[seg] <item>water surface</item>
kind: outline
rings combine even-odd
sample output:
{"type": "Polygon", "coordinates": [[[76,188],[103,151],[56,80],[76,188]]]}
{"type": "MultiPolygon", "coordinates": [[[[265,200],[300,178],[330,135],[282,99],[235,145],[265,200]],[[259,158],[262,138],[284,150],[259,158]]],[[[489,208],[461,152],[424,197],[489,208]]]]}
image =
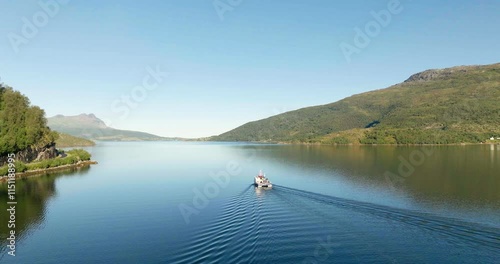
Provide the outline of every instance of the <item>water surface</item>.
{"type": "MultiPolygon", "coordinates": [[[[8,256],[2,243],[1,263],[338,263],[494,263],[500,256],[500,146],[489,145],[428,147],[263,145],[236,143],[199,143],[153,142],[112,143],[106,142],[90,149],[99,164],[88,169],[55,174],[18,181],[17,230],[19,234],[15,258],[8,256]],[[249,184],[261,168],[276,185],[271,190],[256,189],[249,184]]],[[[6,185],[1,185],[0,210],[5,213],[6,199],[6,185]]],[[[1,235],[4,242],[7,230],[2,217],[1,235]]]]}

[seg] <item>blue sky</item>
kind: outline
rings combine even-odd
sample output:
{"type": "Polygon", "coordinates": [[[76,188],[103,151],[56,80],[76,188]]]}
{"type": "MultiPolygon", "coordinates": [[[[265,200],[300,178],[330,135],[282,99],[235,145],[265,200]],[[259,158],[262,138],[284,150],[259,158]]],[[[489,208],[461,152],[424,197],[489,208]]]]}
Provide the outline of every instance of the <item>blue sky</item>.
{"type": "Polygon", "coordinates": [[[245,123],[294,109],[333,102],[358,93],[383,88],[403,81],[412,74],[426,69],[475,64],[488,64],[500,62],[500,2],[493,0],[459,1],[400,1],[398,13],[391,13],[387,5],[396,4],[396,0],[359,1],[301,0],[240,0],[114,1],[69,1],[65,3],[52,0],[28,1],[2,0],[0,4],[0,77],[2,81],[27,95],[33,103],[45,109],[47,116],[93,113],[115,128],[145,131],[164,136],[201,137],[219,134],[245,123]],[[379,30],[370,32],[369,43],[351,55],[349,63],[340,47],[343,42],[355,47],[356,27],[366,34],[366,24],[379,23],[379,30]],[[390,22],[384,27],[372,16],[372,12],[390,12],[390,22]],[[153,79],[148,71],[157,67],[167,74],[165,78],[153,79]],[[38,32],[29,36],[22,32],[28,20],[38,32]],[[221,18],[213,4],[228,8],[221,18]],[[144,77],[156,88],[147,90],[142,86],[144,77]],[[121,99],[135,92],[135,96],[126,104],[121,99]],[[45,10],[44,3],[53,3],[45,10]]]}

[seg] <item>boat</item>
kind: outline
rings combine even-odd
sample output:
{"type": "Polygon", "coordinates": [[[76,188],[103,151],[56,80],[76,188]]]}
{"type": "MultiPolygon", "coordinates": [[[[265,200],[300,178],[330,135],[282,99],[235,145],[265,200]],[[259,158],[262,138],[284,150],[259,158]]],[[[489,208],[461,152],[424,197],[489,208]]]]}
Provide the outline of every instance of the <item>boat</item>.
{"type": "Polygon", "coordinates": [[[257,187],[264,187],[271,188],[272,186],[272,184],[262,171],[263,170],[260,170],[258,175],[254,177],[254,185],[257,187]]]}

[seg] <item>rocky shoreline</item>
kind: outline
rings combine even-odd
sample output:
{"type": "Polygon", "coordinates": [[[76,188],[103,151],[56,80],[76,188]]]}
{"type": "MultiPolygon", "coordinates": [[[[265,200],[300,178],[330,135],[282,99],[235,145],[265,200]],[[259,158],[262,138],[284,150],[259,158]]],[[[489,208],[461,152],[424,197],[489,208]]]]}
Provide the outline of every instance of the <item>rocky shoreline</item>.
{"type": "MultiPolygon", "coordinates": [[[[16,173],[16,179],[32,177],[45,175],[49,173],[61,171],[78,168],[86,167],[91,165],[98,164],[98,163],[99,162],[90,160],[91,161],[80,161],[74,164],[61,165],[61,166],[43,169],[40,169],[34,170],[18,173],[16,173]]],[[[7,182],[8,176],[0,176],[0,183],[2,183],[7,182]]]]}

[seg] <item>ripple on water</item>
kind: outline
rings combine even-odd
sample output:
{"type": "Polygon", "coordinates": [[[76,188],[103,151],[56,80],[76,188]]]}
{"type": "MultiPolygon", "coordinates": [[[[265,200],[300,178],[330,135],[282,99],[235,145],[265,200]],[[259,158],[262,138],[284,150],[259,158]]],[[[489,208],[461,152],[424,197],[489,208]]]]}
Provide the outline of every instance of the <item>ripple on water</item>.
{"type": "Polygon", "coordinates": [[[481,262],[493,260],[500,256],[500,230],[493,228],[423,213],[324,195],[281,186],[277,186],[269,190],[256,190],[248,187],[237,196],[226,198],[210,210],[217,210],[217,215],[212,220],[194,227],[194,235],[186,241],[173,256],[172,263],[254,263],[258,262],[273,263],[299,263],[304,260],[347,263],[370,262],[424,262],[447,261],[481,262]]]}

